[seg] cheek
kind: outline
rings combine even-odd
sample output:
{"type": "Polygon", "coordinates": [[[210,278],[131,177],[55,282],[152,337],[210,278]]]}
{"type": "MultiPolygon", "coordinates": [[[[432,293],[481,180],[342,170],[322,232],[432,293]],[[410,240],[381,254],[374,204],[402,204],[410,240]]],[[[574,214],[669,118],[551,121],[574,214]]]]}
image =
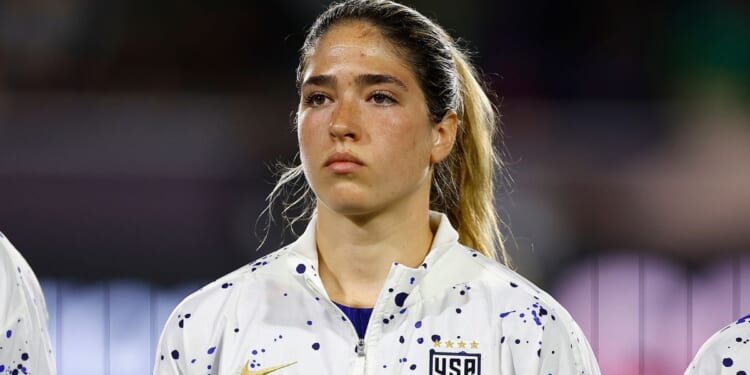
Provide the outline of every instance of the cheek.
{"type": "Polygon", "coordinates": [[[399,133],[393,135],[394,138],[398,138],[403,145],[409,149],[410,153],[416,153],[420,155],[424,153],[429,153],[429,149],[432,142],[431,139],[431,131],[430,124],[422,118],[415,118],[414,116],[410,116],[402,121],[409,126],[403,127],[399,133]]]}
{"type": "Polygon", "coordinates": [[[423,133],[420,128],[422,124],[414,118],[405,113],[398,112],[390,115],[379,120],[385,125],[379,129],[382,138],[391,143],[400,145],[404,147],[412,147],[416,146],[420,143],[420,139],[423,133]]]}
{"type": "Polygon", "coordinates": [[[318,112],[311,112],[307,111],[299,115],[297,121],[297,136],[301,146],[303,142],[308,144],[314,141],[321,136],[321,132],[327,131],[327,127],[323,125],[325,121],[325,114],[318,112]]]}
{"type": "Polygon", "coordinates": [[[316,152],[316,126],[314,125],[312,116],[299,115],[298,119],[297,128],[297,134],[300,156],[304,168],[306,168],[309,163],[314,162],[314,159],[318,152],[316,152]]]}
{"type": "Polygon", "coordinates": [[[393,160],[398,165],[410,164],[410,168],[426,168],[429,166],[431,147],[432,142],[431,137],[430,124],[425,121],[407,116],[397,120],[382,129],[382,140],[384,143],[382,147],[393,150],[386,156],[393,160]]]}

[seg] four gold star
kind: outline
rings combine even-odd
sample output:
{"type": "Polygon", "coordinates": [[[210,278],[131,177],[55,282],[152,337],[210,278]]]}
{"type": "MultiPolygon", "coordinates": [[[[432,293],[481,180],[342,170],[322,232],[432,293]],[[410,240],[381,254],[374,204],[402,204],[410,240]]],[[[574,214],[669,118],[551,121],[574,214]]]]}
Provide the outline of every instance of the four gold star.
{"type": "Polygon", "coordinates": [[[445,341],[435,340],[432,345],[436,348],[444,347],[447,348],[454,348],[454,344],[460,349],[465,349],[469,345],[471,349],[478,349],[479,343],[475,340],[467,343],[463,340],[457,341],[459,342],[454,342],[450,340],[445,341]]]}

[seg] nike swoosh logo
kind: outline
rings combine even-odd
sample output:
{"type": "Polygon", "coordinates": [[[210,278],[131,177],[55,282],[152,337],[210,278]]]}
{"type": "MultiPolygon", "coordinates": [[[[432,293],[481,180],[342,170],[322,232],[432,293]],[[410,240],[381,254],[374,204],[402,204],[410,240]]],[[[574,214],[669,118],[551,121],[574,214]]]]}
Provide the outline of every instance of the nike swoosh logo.
{"type": "Polygon", "coordinates": [[[245,365],[241,372],[241,375],[263,375],[271,373],[283,368],[291,366],[298,362],[294,362],[286,364],[253,371],[249,369],[248,364],[249,366],[249,360],[245,365]]]}

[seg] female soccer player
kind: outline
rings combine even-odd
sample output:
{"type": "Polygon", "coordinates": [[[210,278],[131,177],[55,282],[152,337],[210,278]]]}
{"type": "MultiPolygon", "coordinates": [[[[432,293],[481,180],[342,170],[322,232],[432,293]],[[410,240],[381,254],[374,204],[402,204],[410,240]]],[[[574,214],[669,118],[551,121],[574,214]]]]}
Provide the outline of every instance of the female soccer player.
{"type": "Polygon", "coordinates": [[[496,163],[492,140],[497,118],[494,108],[467,59],[444,30],[413,9],[386,0],[352,0],[334,4],[315,21],[304,43],[297,75],[300,97],[296,123],[302,165],[281,176],[281,186],[303,175],[314,207],[306,232],[294,243],[230,274],[190,296],[176,308],[163,331],[155,364],[154,374],[382,374],[599,374],[598,366],[586,339],[568,313],[546,293],[494,260],[496,247],[503,254],[493,200],[493,174],[496,163]]]}

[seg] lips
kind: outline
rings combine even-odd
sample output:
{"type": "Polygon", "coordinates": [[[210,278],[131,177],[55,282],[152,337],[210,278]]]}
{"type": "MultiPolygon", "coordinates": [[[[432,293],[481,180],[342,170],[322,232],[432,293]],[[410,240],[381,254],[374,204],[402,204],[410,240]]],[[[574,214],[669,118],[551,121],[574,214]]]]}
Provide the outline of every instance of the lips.
{"type": "Polygon", "coordinates": [[[324,165],[325,168],[335,173],[350,173],[355,171],[365,164],[359,159],[351,154],[344,152],[336,152],[327,159],[324,165]]]}

